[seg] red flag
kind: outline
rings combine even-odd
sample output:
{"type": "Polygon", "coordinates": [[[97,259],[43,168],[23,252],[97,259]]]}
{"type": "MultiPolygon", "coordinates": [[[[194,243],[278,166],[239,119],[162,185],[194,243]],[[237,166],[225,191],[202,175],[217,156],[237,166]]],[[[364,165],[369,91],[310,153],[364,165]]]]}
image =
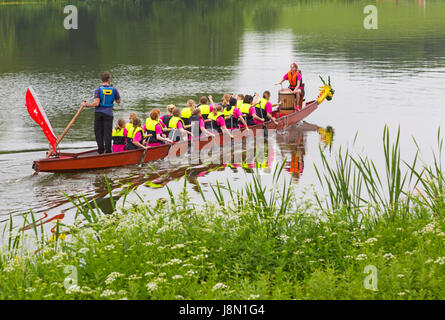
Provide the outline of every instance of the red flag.
{"type": "Polygon", "coordinates": [[[29,113],[31,117],[36,123],[40,125],[46,137],[53,149],[54,154],[55,153],[57,140],[50,123],[44,110],[41,106],[31,86],[27,91],[26,96],[26,106],[29,113]]]}

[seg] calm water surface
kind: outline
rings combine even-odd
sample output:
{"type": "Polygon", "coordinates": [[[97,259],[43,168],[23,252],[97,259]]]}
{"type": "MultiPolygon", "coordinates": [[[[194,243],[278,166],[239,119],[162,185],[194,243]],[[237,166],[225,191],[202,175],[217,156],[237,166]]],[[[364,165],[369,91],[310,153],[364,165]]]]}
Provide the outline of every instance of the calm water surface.
{"type": "MultiPolygon", "coordinates": [[[[293,181],[298,191],[317,182],[313,164],[320,162],[319,146],[329,156],[335,155],[339,147],[348,145],[357,152],[365,153],[380,163],[382,129],[387,123],[394,132],[400,124],[402,132],[402,154],[407,159],[411,159],[416,151],[411,136],[415,136],[427,160],[436,140],[437,128],[445,122],[445,1],[378,1],[378,30],[364,30],[363,25],[365,1],[221,1],[109,1],[70,2],[79,7],[79,30],[66,31],[63,27],[63,3],[38,2],[29,4],[11,4],[0,2],[0,176],[0,221],[7,221],[11,213],[18,225],[21,220],[21,215],[31,209],[45,221],[61,213],[70,222],[74,211],[61,192],[71,195],[81,192],[91,199],[96,197],[104,211],[109,210],[105,195],[104,177],[106,173],[116,191],[128,182],[138,185],[137,192],[147,200],[167,196],[166,185],[175,191],[181,190],[186,168],[189,192],[196,201],[200,201],[196,185],[199,181],[207,197],[211,198],[210,185],[218,179],[240,185],[250,177],[251,170],[227,166],[187,165],[173,167],[164,161],[157,161],[149,165],[69,174],[40,174],[32,177],[31,161],[43,157],[48,144],[41,130],[29,117],[24,105],[25,89],[32,84],[57,134],[61,133],[84,99],[91,99],[94,89],[99,85],[98,74],[107,69],[112,73],[113,83],[121,92],[123,103],[115,110],[115,117],[127,117],[132,110],[145,118],[153,107],[164,109],[170,102],[182,107],[188,99],[210,94],[218,101],[224,93],[254,93],[269,89],[273,94],[272,101],[277,101],[278,87],[274,86],[288,69],[289,63],[296,60],[303,71],[308,99],[316,98],[320,75],[330,75],[336,92],[334,100],[323,104],[306,120],[308,124],[287,129],[277,135],[277,140],[269,145],[271,168],[281,160],[287,159],[285,178],[293,181]],[[326,147],[317,131],[318,127],[332,126],[335,132],[333,145],[326,147]],[[357,132],[357,142],[351,146],[357,132]],[[161,177],[152,173],[154,168],[161,177]]],[[[84,111],[62,143],[62,149],[73,150],[94,147],[93,111],[84,111]]]]}

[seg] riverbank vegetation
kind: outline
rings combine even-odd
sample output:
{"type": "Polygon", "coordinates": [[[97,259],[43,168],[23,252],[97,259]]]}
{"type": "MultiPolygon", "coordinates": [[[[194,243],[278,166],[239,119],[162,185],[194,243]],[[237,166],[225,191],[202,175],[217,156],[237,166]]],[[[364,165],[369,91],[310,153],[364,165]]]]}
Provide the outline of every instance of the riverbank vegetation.
{"type": "MultiPolygon", "coordinates": [[[[9,235],[9,248],[0,255],[0,299],[441,299],[445,298],[445,182],[442,167],[442,140],[438,134],[438,151],[431,166],[421,163],[420,157],[415,157],[413,162],[407,163],[400,158],[399,135],[392,143],[386,128],[382,139],[386,167],[379,169],[370,159],[340,150],[333,163],[323,156],[322,165],[317,167],[318,177],[328,196],[310,192],[302,198],[295,195],[292,185],[277,183],[285,165],[275,168],[272,186],[263,184],[258,174],[243,189],[235,190],[228,184],[217,183],[212,187],[217,202],[208,202],[204,196],[201,204],[191,203],[185,189],[179,196],[171,194],[169,199],[131,204],[116,209],[113,215],[104,215],[81,196],[71,200],[77,205],[78,221],[74,226],[56,225],[56,234],[50,240],[41,235],[37,223],[32,223],[39,242],[37,252],[24,254],[11,228],[9,235]]],[[[110,192],[110,201],[115,202],[110,192]]]]}

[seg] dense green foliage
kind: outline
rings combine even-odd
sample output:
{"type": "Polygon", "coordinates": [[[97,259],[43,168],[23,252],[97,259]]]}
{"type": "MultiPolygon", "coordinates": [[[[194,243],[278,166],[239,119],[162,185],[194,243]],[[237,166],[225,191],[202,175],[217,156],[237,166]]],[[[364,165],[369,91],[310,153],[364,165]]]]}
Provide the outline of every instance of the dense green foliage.
{"type": "MultiPolygon", "coordinates": [[[[378,177],[372,161],[348,154],[338,156],[336,166],[324,161],[325,169],[319,169],[320,181],[330,192],[325,202],[318,194],[313,201],[307,196],[302,199],[296,198],[291,184],[283,184],[280,190],[262,185],[260,175],[255,175],[252,182],[236,192],[228,185],[224,187],[217,183],[213,188],[217,201],[213,203],[206,202],[204,196],[202,205],[192,204],[186,192],[155,203],[142,202],[119,208],[111,215],[103,215],[81,197],[72,200],[78,207],[79,223],[69,228],[71,235],[65,236],[66,226],[57,225],[56,236],[48,240],[40,238],[37,253],[21,254],[11,233],[8,251],[2,253],[0,265],[0,299],[278,299],[445,299],[445,181],[440,163],[441,151],[431,167],[417,165],[417,157],[413,164],[405,165],[400,159],[398,139],[392,145],[385,129],[384,140],[387,180],[378,177]],[[364,285],[368,278],[364,271],[369,265],[377,267],[377,290],[371,290],[364,285]],[[65,272],[67,266],[75,266],[78,276],[77,284],[72,283],[65,272]]],[[[275,187],[283,167],[277,167],[273,174],[275,187]]],[[[33,232],[40,237],[36,224],[33,232]]],[[[439,149],[442,150],[442,142],[439,137],[439,149]]]]}

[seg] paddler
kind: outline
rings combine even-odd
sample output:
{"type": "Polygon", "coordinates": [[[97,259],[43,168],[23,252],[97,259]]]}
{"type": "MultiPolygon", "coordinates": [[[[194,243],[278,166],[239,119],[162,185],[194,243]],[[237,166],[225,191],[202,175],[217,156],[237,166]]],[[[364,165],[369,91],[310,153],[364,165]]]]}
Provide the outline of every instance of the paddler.
{"type": "Polygon", "coordinates": [[[160,109],[153,109],[150,114],[149,118],[146,119],[146,122],[142,129],[143,129],[147,138],[146,142],[148,146],[152,147],[161,145],[167,143],[172,143],[173,141],[167,138],[163,137],[163,133],[162,126],[159,119],[160,113],[160,109]]]}
{"type": "MultiPolygon", "coordinates": [[[[212,112],[213,108],[213,106],[209,105],[209,101],[207,97],[203,96],[200,99],[200,105],[198,106],[201,111],[201,114],[204,120],[208,119],[209,114],[212,112]]],[[[210,95],[209,98],[211,97],[210,95]]]]}
{"type": "Polygon", "coordinates": [[[186,107],[182,109],[181,114],[181,119],[182,119],[185,126],[186,126],[190,125],[190,118],[194,109],[195,109],[195,101],[191,99],[187,101],[187,103],[186,107]]]}
{"type": "Polygon", "coordinates": [[[244,102],[244,95],[242,94],[238,94],[237,97],[237,103],[236,105],[239,110],[241,106],[244,102]]]}
{"type": "Polygon", "coordinates": [[[113,143],[112,149],[113,153],[125,151],[125,147],[127,139],[128,130],[126,128],[126,123],[125,119],[120,118],[117,122],[115,128],[112,133],[112,137],[113,143]]]}
{"type": "MultiPolygon", "coordinates": [[[[264,90],[263,96],[255,106],[256,115],[264,119],[268,119],[272,121],[275,125],[278,125],[278,123],[272,114],[273,110],[273,107],[277,106],[279,104],[276,104],[272,105],[270,101],[270,92],[266,90],[265,92],[264,90]]],[[[261,122],[254,119],[255,124],[261,123],[261,122]]]]}
{"type": "Polygon", "coordinates": [[[101,75],[102,85],[94,91],[94,101],[88,104],[85,100],[82,104],[83,106],[95,108],[94,129],[99,154],[108,153],[112,153],[112,142],[113,120],[113,108],[115,102],[120,104],[121,98],[117,89],[111,85],[111,76],[109,72],[106,72],[101,75]]]}
{"type": "Polygon", "coordinates": [[[141,126],[142,124],[141,120],[139,118],[135,118],[134,120],[133,118],[134,133],[133,138],[130,139],[126,146],[126,150],[133,150],[141,148],[147,149],[148,147],[143,144],[144,140],[144,131],[141,126]]]}
{"type": "Polygon", "coordinates": [[[176,107],[175,105],[171,104],[167,106],[167,114],[160,117],[160,119],[164,124],[167,129],[169,126],[170,119],[173,117],[173,111],[176,107]]]}
{"type": "Polygon", "coordinates": [[[133,124],[133,120],[138,117],[136,113],[131,112],[129,115],[129,121],[126,125],[125,127],[127,131],[127,142],[133,137],[134,129],[133,124]]]}
{"type": "Polygon", "coordinates": [[[229,129],[234,129],[239,128],[240,121],[243,126],[243,127],[248,129],[247,123],[245,121],[240,110],[236,105],[237,101],[235,97],[229,97],[229,102],[227,106],[223,107],[223,113],[225,118],[226,126],[229,129]]]}
{"type": "Polygon", "coordinates": [[[247,125],[252,125],[256,124],[254,120],[257,120],[257,123],[261,123],[264,122],[264,118],[259,117],[256,113],[256,111],[254,105],[256,105],[258,98],[257,94],[255,101],[253,101],[253,97],[250,95],[245,95],[243,102],[243,103],[240,108],[240,110],[242,113],[246,121],[247,125]]]}
{"type": "Polygon", "coordinates": [[[168,128],[173,132],[172,136],[177,138],[171,139],[175,141],[180,141],[181,139],[181,133],[182,135],[182,139],[186,141],[187,135],[191,134],[192,133],[186,130],[185,131],[185,126],[184,122],[181,118],[181,109],[175,107],[172,113],[173,115],[169,122],[169,124],[168,128]]]}
{"type": "Polygon", "coordinates": [[[219,133],[224,133],[228,134],[233,140],[233,137],[229,130],[226,127],[224,115],[223,111],[223,107],[220,105],[215,105],[212,112],[209,116],[209,119],[213,121],[212,122],[211,129],[219,133]]]}
{"type": "Polygon", "coordinates": [[[290,69],[276,85],[281,85],[285,81],[289,81],[289,85],[288,89],[281,89],[280,92],[292,92],[296,96],[295,105],[300,110],[300,100],[304,95],[304,85],[301,70],[298,69],[298,65],[295,62],[291,64],[290,69]]]}
{"type": "Polygon", "coordinates": [[[192,127],[191,128],[192,135],[193,137],[197,130],[199,136],[201,136],[204,132],[207,136],[211,136],[214,137],[215,135],[206,129],[205,123],[200,108],[196,108],[192,113],[192,115],[190,118],[192,127]],[[198,129],[195,128],[196,125],[198,129]]]}

